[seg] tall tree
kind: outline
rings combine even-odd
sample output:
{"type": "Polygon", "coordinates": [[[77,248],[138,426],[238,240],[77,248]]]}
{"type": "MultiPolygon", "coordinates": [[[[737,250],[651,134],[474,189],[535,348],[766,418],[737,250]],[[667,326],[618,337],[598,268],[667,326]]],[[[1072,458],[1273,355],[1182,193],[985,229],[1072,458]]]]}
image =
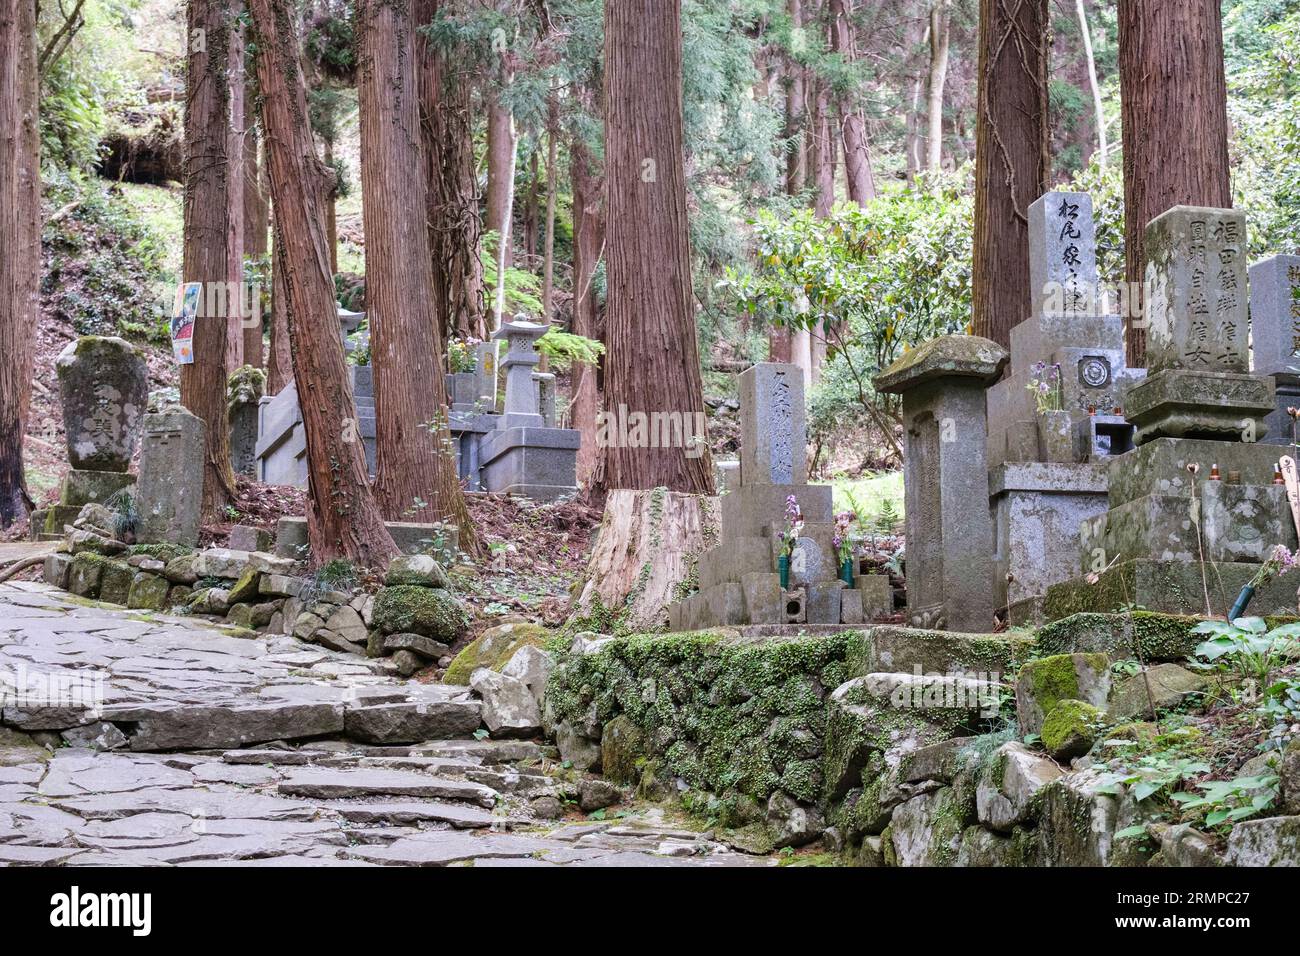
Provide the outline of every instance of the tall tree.
{"type": "MultiPolygon", "coordinates": [[[[860,104],[856,102],[851,91],[838,91],[837,105],[843,143],[846,176],[849,198],[861,206],[876,196],[876,189],[865,122],[860,104]]],[[[853,0],[831,0],[832,34],[832,50],[841,56],[847,64],[853,64],[857,58],[855,35],[853,0]]]]}
{"type": "MultiPolygon", "coordinates": [[[[250,72],[245,92],[243,155],[243,201],[244,253],[247,258],[260,261],[268,252],[269,206],[264,158],[260,154],[260,137],[258,126],[255,85],[250,72]]],[[[257,310],[255,317],[250,317],[244,326],[243,363],[259,368],[265,367],[263,336],[263,305],[268,299],[265,289],[254,289],[249,291],[257,310]]]]}
{"type": "Polygon", "coordinates": [[[927,171],[934,173],[940,171],[942,162],[944,98],[944,90],[948,69],[950,43],[949,38],[950,0],[934,0],[930,13],[930,43],[931,51],[928,93],[927,171]]]}
{"type": "Polygon", "coordinates": [[[433,278],[426,223],[426,172],[421,150],[420,107],[416,72],[414,23],[411,6],[396,0],[357,0],[356,19],[359,42],[358,98],[360,110],[363,212],[366,238],[366,306],[374,381],[377,439],[375,497],[390,520],[449,521],[459,528],[461,549],[476,554],[477,542],[457,476],[450,435],[442,342],[432,299],[433,278]]]}
{"type": "Polygon", "coordinates": [[[1104,113],[1102,96],[1099,83],[1091,31],[1085,6],[1085,0],[1076,0],[1076,13],[1079,23],[1089,82],[1089,86],[1093,101],[1094,117],[1098,140],[1098,150],[1097,155],[1099,167],[1105,168],[1107,162],[1109,145],[1104,113]]]}
{"type": "MultiPolygon", "coordinates": [[[[575,334],[604,341],[604,328],[593,285],[597,265],[603,251],[605,226],[601,197],[601,184],[592,151],[578,133],[574,133],[569,147],[573,202],[573,311],[572,330],[575,334]]],[[[589,488],[599,462],[600,451],[597,445],[597,418],[601,402],[600,373],[599,366],[575,362],[571,377],[570,425],[582,435],[577,458],[577,480],[584,489],[589,488]]]]}
{"type": "Polygon", "coordinates": [[[32,506],[25,480],[23,445],[32,379],[34,330],[38,319],[38,291],[41,260],[40,233],[40,184],[35,0],[0,0],[0,529],[25,517],[32,506]]]}
{"type": "MultiPolygon", "coordinates": [[[[506,270],[513,264],[512,235],[514,188],[518,147],[515,120],[505,95],[514,79],[514,60],[505,38],[504,28],[498,28],[494,33],[492,43],[493,66],[485,92],[487,103],[487,181],[485,203],[485,228],[497,234],[497,279],[493,301],[494,327],[500,324],[505,306],[505,288],[506,270]]],[[[497,9],[504,13],[506,0],[498,0],[497,9]]]]}
{"type": "Polygon", "coordinates": [[[308,532],[313,559],[318,562],[342,556],[368,567],[384,566],[397,551],[370,490],[363,446],[357,435],[356,412],[339,335],[324,224],[324,208],[332,174],[317,157],[309,124],[306,90],[300,60],[291,0],[249,0],[257,35],[257,64],[275,215],[277,258],[282,269],[294,371],[303,417],[308,463],[308,532]]]}
{"type": "Polygon", "coordinates": [[[235,494],[227,420],[228,347],[231,327],[239,324],[242,267],[236,270],[237,252],[242,245],[241,204],[237,157],[241,149],[231,122],[232,97],[231,66],[236,41],[230,0],[188,0],[187,15],[188,56],[186,62],[184,238],[182,280],[202,284],[203,304],[194,329],[194,361],[181,367],[180,395],[183,405],[206,423],[206,450],[202,512],[214,520],[235,494]]]}
{"type": "Polygon", "coordinates": [[[1030,316],[1031,303],[1028,267],[1028,206],[1046,190],[1049,178],[1048,147],[1047,31],[1049,25],[1046,0],[1022,0],[1013,5],[1003,0],[980,0],[978,106],[972,283],[973,332],[1008,346],[1012,327],[1030,316]]]}
{"type": "Polygon", "coordinates": [[[227,243],[228,266],[227,271],[239,292],[228,326],[226,368],[228,373],[243,365],[247,299],[244,283],[244,179],[245,136],[243,125],[245,115],[244,26],[239,18],[242,11],[242,0],[230,0],[230,39],[227,57],[227,72],[230,94],[229,126],[232,138],[229,154],[228,190],[230,238],[227,243]]]}
{"type": "MultiPolygon", "coordinates": [[[[683,153],[681,0],[626,0],[605,5],[605,107],[607,224],[607,353],[605,357],[605,408],[701,415],[704,409],[693,301],[683,153]]],[[[712,494],[714,482],[708,449],[625,447],[630,443],[612,442],[605,446],[595,485],[603,489],[648,489],[662,486],[679,492],[712,494]]]]}
{"type": "MultiPolygon", "coordinates": [[[[272,279],[268,358],[267,363],[267,395],[275,395],[293,382],[294,376],[289,314],[290,299],[286,278],[288,266],[282,258],[284,244],[280,237],[279,225],[273,219],[273,240],[271,260],[272,279]]],[[[269,170],[269,143],[264,160],[269,170]]]]}
{"type": "Polygon", "coordinates": [[[472,124],[470,70],[459,63],[452,52],[438,49],[423,32],[448,0],[416,0],[414,10],[417,26],[416,51],[418,64],[421,126],[427,185],[428,223],[433,269],[433,298],[438,324],[445,341],[453,335],[485,339],[488,335],[484,294],[484,274],[478,246],[482,232],[472,124]]]}
{"type": "MultiPolygon", "coordinates": [[[[1144,232],[1148,223],[1169,208],[1181,204],[1224,208],[1232,206],[1228,164],[1226,94],[1221,16],[1219,0],[1162,0],[1158,3],[1119,0],[1119,55],[1123,136],[1126,278],[1133,290],[1143,281],[1145,272],[1144,232]]],[[[1145,326],[1129,323],[1126,338],[1128,363],[1136,368],[1145,365],[1145,326]]]]}
{"type": "Polygon", "coordinates": [[[805,189],[807,174],[806,154],[803,141],[805,117],[805,82],[806,68],[798,57],[804,47],[802,0],[787,0],[787,11],[790,27],[790,49],[785,59],[785,74],[783,81],[785,92],[785,124],[784,135],[787,141],[786,176],[786,192],[790,195],[797,195],[805,189]]]}

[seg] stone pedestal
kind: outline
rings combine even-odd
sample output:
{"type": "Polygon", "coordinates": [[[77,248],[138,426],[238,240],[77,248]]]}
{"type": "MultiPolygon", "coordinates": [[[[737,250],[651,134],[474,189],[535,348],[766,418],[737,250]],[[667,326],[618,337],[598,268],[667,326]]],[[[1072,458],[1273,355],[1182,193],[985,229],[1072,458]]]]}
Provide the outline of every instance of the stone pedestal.
{"type": "Polygon", "coordinates": [[[484,435],[478,450],[483,483],[490,492],[523,495],[538,501],[550,501],[576,492],[576,457],[580,442],[580,432],[575,430],[539,427],[508,427],[495,430],[484,435]]]}
{"type": "Polygon", "coordinates": [[[905,436],[905,468],[908,608],[909,618],[927,626],[982,633],[992,627],[994,614],[992,522],[985,506],[989,488],[985,438],[987,429],[985,387],[999,376],[1009,356],[1002,347],[986,339],[972,336],[944,336],[909,351],[875,379],[877,391],[902,395],[905,436]]]}
{"type": "Polygon", "coordinates": [[[145,417],[145,436],[142,448],[137,503],[139,516],[138,539],[148,543],[173,543],[192,547],[197,546],[201,521],[205,455],[205,429],[203,421],[179,406],[164,412],[150,414],[145,417]]]}
{"type": "Polygon", "coordinates": [[[1082,522],[1105,512],[1107,479],[1105,463],[1064,464],[1016,461],[994,467],[989,473],[989,494],[992,505],[994,537],[994,586],[996,607],[1008,609],[1011,623],[1024,623],[1037,619],[1037,603],[1050,585],[1071,578],[1078,573],[1080,527],[1082,522]]]}

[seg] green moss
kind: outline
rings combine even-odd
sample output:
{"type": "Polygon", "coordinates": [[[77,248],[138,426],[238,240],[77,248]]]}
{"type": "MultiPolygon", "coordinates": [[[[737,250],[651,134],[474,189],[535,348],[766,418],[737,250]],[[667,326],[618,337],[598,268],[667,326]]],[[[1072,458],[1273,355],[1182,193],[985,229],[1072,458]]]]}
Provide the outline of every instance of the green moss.
{"type": "Polygon", "coordinates": [[[1047,714],[1041,732],[1041,738],[1044,746],[1056,760],[1065,760],[1084,755],[1091,749],[1105,723],[1105,716],[1103,712],[1085,702],[1066,698],[1055,704],[1047,714]]]}
{"type": "Polygon", "coordinates": [[[469,624],[468,616],[451,594],[443,589],[404,585],[383,588],[376,594],[372,621],[375,628],[385,633],[399,633],[410,632],[427,636],[450,645],[469,624]]]}
{"type": "Polygon", "coordinates": [[[1068,654],[1050,656],[1027,665],[1032,689],[1035,697],[1045,713],[1051,710],[1054,704],[1061,699],[1069,698],[1073,699],[1079,697],[1079,683],[1072,656],[1068,654]]]}
{"type": "Polygon", "coordinates": [[[528,624],[508,624],[487,630],[459,652],[445,673],[443,679],[445,683],[467,686],[474,671],[482,666],[499,671],[519,649],[525,646],[545,647],[552,639],[552,633],[540,625],[528,624]]]}
{"type": "Polygon", "coordinates": [[[1191,631],[1200,621],[1194,617],[1146,611],[1135,611],[1131,613],[1078,613],[1046,625],[1038,631],[1039,650],[1045,654],[1066,654],[1076,652],[1104,652],[1113,656],[1134,657],[1147,661],[1177,661],[1190,657],[1200,638],[1191,631]]]}
{"type": "Polygon", "coordinates": [[[166,562],[185,555],[192,554],[194,550],[180,545],[165,543],[155,543],[151,544],[136,544],[129,547],[128,552],[131,556],[144,555],[166,562]]]}
{"type": "Polygon", "coordinates": [[[846,659],[860,636],[802,637],[745,643],[716,632],[618,636],[593,655],[575,656],[562,651],[548,687],[547,704],[557,721],[582,722],[594,705],[597,720],[605,725],[621,714],[640,729],[646,741],[646,760],[657,762],[661,778],[682,778],[690,787],[718,794],[732,792],[762,803],[778,788],[792,787],[792,795],[811,802],[820,799],[822,750],[826,731],[826,695],[846,679],[846,659]]]}

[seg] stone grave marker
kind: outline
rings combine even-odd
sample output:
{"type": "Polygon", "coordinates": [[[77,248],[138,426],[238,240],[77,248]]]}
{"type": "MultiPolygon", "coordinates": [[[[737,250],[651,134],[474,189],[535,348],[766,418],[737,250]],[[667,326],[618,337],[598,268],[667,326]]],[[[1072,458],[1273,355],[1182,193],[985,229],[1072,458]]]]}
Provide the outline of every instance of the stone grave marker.
{"type": "Polygon", "coordinates": [[[1098,282],[1092,200],[1088,193],[1050,192],[1032,203],[1029,210],[1030,282],[1033,306],[1031,315],[1061,316],[1091,313],[1091,303],[1097,292],[1098,282]]]}
{"type": "Polygon", "coordinates": [[[1300,407],[1300,255],[1277,255],[1255,264],[1249,268],[1252,368],[1255,373],[1272,377],[1275,389],[1275,409],[1266,417],[1267,431],[1265,440],[1271,443],[1289,445],[1293,443],[1293,422],[1286,410],[1290,407],[1300,407]]]}
{"type": "Polygon", "coordinates": [[[137,498],[139,517],[138,539],[150,543],[174,543],[192,547],[197,545],[201,520],[205,455],[205,428],[201,419],[179,406],[146,416],[137,498]]]}

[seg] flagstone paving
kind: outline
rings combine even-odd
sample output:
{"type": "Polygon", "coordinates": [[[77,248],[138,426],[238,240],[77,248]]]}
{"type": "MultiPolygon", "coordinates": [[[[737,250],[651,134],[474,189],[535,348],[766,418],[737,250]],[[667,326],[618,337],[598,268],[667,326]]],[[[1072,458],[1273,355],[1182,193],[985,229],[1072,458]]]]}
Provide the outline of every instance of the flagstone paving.
{"type": "Polygon", "coordinates": [[[479,702],[467,688],[402,681],[387,665],[277,636],[242,636],[197,620],[124,611],[87,603],[37,583],[0,587],[0,865],[693,866],[771,866],[772,860],[733,852],[707,834],[673,827],[656,807],[618,819],[550,822],[534,819],[529,801],[544,795],[568,800],[573,789],[550,747],[531,741],[479,739],[479,702]]]}

